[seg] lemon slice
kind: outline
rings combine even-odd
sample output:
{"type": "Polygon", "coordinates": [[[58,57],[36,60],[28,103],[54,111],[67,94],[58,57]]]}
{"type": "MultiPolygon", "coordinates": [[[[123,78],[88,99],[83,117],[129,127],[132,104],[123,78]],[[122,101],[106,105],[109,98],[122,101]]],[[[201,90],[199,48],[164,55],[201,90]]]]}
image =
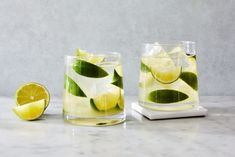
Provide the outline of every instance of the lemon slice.
{"type": "Polygon", "coordinates": [[[90,104],[96,109],[100,111],[106,111],[116,107],[119,100],[120,94],[120,88],[113,86],[113,88],[110,84],[110,87],[106,87],[108,88],[108,91],[104,91],[106,92],[99,94],[101,95],[97,95],[95,98],[91,99],[90,104]]]}
{"type": "Polygon", "coordinates": [[[43,114],[46,102],[43,98],[42,100],[37,101],[25,104],[21,106],[17,106],[13,108],[13,110],[18,117],[24,120],[34,120],[38,118],[43,114]]]}
{"type": "Polygon", "coordinates": [[[76,52],[76,56],[80,57],[79,58],[91,63],[96,64],[101,62],[105,59],[104,58],[103,56],[98,56],[91,53],[89,53],[83,50],[79,49],[77,49],[76,52]]]}
{"type": "Polygon", "coordinates": [[[19,106],[33,102],[44,99],[45,101],[45,108],[47,108],[49,103],[50,97],[48,90],[42,85],[38,84],[39,83],[31,82],[33,83],[28,83],[24,85],[21,86],[16,92],[15,99],[16,97],[16,104],[19,106]]]}

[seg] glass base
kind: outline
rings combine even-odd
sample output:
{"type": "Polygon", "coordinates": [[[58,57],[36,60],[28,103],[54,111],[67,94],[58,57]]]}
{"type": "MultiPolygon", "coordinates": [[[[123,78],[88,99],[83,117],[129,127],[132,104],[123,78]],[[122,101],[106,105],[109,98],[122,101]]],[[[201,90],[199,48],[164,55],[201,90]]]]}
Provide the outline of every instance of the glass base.
{"type": "Polygon", "coordinates": [[[99,117],[81,117],[68,115],[64,114],[64,121],[70,123],[70,124],[86,126],[106,126],[115,125],[124,122],[126,118],[124,113],[122,114],[115,115],[111,116],[99,117]]]}
{"type": "Polygon", "coordinates": [[[162,111],[169,112],[180,111],[190,109],[198,105],[199,104],[195,102],[191,103],[187,103],[171,104],[161,104],[153,103],[143,102],[139,101],[139,105],[140,105],[151,110],[162,111]]]}

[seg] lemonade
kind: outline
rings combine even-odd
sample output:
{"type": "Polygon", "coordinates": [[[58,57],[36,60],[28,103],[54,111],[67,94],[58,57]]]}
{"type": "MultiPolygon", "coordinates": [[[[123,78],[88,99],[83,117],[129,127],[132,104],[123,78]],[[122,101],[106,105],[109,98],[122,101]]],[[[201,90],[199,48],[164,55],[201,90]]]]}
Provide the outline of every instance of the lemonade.
{"type": "Polygon", "coordinates": [[[120,56],[118,53],[114,53],[105,55],[96,55],[82,51],[78,49],[76,56],[67,56],[66,61],[64,83],[63,110],[65,120],[71,123],[81,125],[100,126],[107,125],[111,125],[119,123],[125,120],[124,107],[124,95],[122,77],[122,68],[120,62],[120,56]]]}
{"type": "Polygon", "coordinates": [[[161,44],[157,43],[153,44],[147,44],[144,52],[141,58],[141,66],[139,82],[139,101],[142,106],[149,108],[153,110],[168,111],[173,111],[182,110],[186,109],[191,108],[198,104],[198,92],[197,71],[196,58],[194,46],[194,42],[182,42],[175,44],[161,44]]]}

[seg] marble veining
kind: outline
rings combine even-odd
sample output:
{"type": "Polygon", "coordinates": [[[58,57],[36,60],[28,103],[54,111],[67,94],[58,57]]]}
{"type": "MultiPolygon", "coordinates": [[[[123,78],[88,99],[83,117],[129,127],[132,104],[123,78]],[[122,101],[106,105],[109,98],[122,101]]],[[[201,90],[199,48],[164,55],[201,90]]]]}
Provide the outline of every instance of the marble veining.
{"type": "Polygon", "coordinates": [[[6,97],[0,97],[0,146],[1,157],[15,156],[19,157],[24,156],[36,157],[37,156],[65,156],[69,157],[78,156],[109,156],[116,157],[132,155],[139,157],[148,156],[184,156],[182,157],[195,156],[206,157],[235,156],[233,151],[235,144],[235,97],[209,97],[201,97],[201,104],[210,110],[207,117],[203,118],[193,118],[151,121],[143,117],[136,112],[131,110],[131,102],[137,99],[134,97],[126,97],[126,105],[127,119],[125,123],[118,125],[106,127],[88,127],[71,125],[64,122],[62,118],[62,101],[59,99],[52,99],[49,107],[42,118],[38,121],[26,122],[17,118],[11,110],[14,105],[14,100],[6,97]]]}

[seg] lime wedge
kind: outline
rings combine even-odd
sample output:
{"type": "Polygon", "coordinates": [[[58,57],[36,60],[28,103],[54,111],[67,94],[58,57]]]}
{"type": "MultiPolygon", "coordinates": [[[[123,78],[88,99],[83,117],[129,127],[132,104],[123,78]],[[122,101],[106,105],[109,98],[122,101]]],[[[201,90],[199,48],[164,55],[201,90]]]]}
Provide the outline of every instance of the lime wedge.
{"type": "Polygon", "coordinates": [[[140,67],[142,72],[151,72],[151,69],[147,66],[141,61],[141,67],[140,67]]]}
{"type": "Polygon", "coordinates": [[[142,72],[141,70],[139,80],[139,87],[144,87],[142,88],[147,87],[153,86],[151,85],[153,84],[155,79],[154,78],[151,72],[142,72]]]}
{"type": "Polygon", "coordinates": [[[96,65],[83,60],[78,59],[74,65],[73,66],[74,71],[83,76],[95,78],[100,78],[108,76],[108,73],[100,67],[96,65]]]}
{"type": "Polygon", "coordinates": [[[118,107],[122,110],[124,109],[124,91],[122,90],[120,90],[120,95],[118,103],[118,107]]]}
{"type": "Polygon", "coordinates": [[[82,90],[76,83],[77,82],[74,82],[71,78],[66,75],[64,77],[64,89],[65,89],[71,94],[75,96],[86,97],[86,95],[82,90]]]}
{"type": "Polygon", "coordinates": [[[122,66],[120,65],[118,65],[115,69],[117,73],[120,77],[124,77],[123,76],[122,66]]]}
{"type": "Polygon", "coordinates": [[[22,85],[18,90],[17,90],[15,95],[16,103],[18,106],[33,102],[44,99],[45,101],[45,109],[49,104],[50,96],[48,90],[43,85],[33,82],[22,85]]]}
{"type": "Polygon", "coordinates": [[[81,59],[82,59],[88,62],[95,64],[102,62],[104,59],[104,57],[102,56],[97,56],[91,53],[89,53],[85,51],[78,48],[76,51],[76,56],[78,56],[80,60],[81,59]]]}
{"type": "Polygon", "coordinates": [[[38,118],[43,114],[46,102],[43,98],[42,100],[37,101],[22,105],[23,106],[17,106],[13,108],[14,113],[20,118],[24,120],[34,120],[38,118]]]}
{"type": "Polygon", "coordinates": [[[99,111],[106,111],[116,107],[119,100],[120,94],[120,88],[118,88],[114,86],[116,88],[110,87],[107,92],[106,90],[105,92],[100,94],[101,95],[98,95],[92,99],[91,99],[90,103],[93,108],[98,110],[99,111]]]}
{"type": "Polygon", "coordinates": [[[188,94],[187,96],[186,94],[179,91],[173,90],[164,89],[162,90],[156,90],[151,92],[148,97],[149,100],[156,103],[164,103],[162,104],[169,103],[174,103],[182,101],[188,98],[188,94]]]}
{"type": "Polygon", "coordinates": [[[181,73],[180,78],[184,81],[195,90],[197,91],[198,89],[198,84],[197,75],[191,72],[182,72],[182,75],[181,73]]]}
{"type": "Polygon", "coordinates": [[[84,97],[82,97],[74,96],[69,93],[63,93],[67,95],[68,96],[64,97],[63,106],[63,112],[68,115],[82,117],[86,118],[89,117],[100,117],[109,116],[117,114],[121,112],[123,112],[123,110],[122,110],[117,107],[111,109],[107,111],[100,111],[96,109],[95,105],[88,105],[90,102],[90,98],[84,97]]]}
{"type": "Polygon", "coordinates": [[[151,72],[154,78],[158,81],[162,83],[167,84],[171,83],[175,81],[179,78],[181,71],[181,66],[176,66],[170,57],[165,53],[161,53],[159,57],[151,57],[143,58],[142,60],[145,65],[151,69],[151,72]]]}
{"type": "Polygon", "coordinates": [[[122,76],[119,75],[120,71],[118,74],[117,69],[115,69],[114,72],[113,76],[113,80],[112,84],[122,89],[123,87],[123,81],[122,76]]]}

